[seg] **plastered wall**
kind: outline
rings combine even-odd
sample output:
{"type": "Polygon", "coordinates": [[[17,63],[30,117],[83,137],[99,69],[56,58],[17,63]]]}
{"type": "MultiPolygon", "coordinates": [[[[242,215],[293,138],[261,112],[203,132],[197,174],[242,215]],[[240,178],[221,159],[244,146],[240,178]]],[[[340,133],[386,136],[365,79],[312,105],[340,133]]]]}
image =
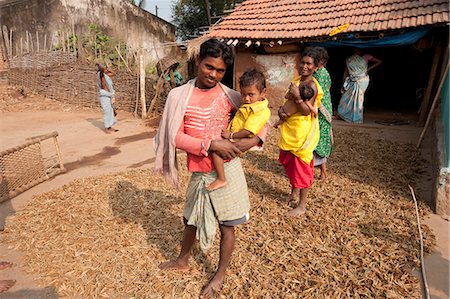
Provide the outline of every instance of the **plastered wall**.
{"type": "Polygon", "coordinates": [[[33,39],[33,48],[37,49],[36,34],[39,35],[39,45],[41,49],[45,46],[49,47],[55,40],[55,34],[61,31],[72,32],[72,27],[76,34],[87,33],[89,24],[95,24],[107,34],[125,42],[134,49],[144,48],[145,64],[161,59],[168,55],[175,55],[176,48],[165,46],[164,43],[175,41],[175,26],[153,15],[134,6],[127,1],[111,0],[0,0],[0,25],[6,26],[8,35],[12,32],[13,55],[17,55],[21,38],[23,48],[27,38],[26,31],[30,34],[29,39],[33,39]]]}

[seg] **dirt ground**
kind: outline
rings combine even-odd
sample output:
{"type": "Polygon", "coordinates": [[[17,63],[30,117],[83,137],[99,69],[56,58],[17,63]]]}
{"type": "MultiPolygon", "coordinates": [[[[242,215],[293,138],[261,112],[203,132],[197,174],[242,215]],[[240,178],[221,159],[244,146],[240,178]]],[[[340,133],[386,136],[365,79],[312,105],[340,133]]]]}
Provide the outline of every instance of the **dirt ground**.
{"type": "MultiPolygon", "coordinates": [[[[152,138],[155,133],[154,129],[128,113],[120,112],[118,117],[119,123],[117,127],[119,132],[107,135],[102,130],[102,116],[100,110],[78,108],[36,95],[29,94],[14,87],[0,85],[0,151],[23,143],[27,138],[56,131],[60,134],[58,139],[67,172],[38,185],[10,200],[0,204],[0,228],[4,224],[6,217],[13,216],[15,212],[23,208],[34,196],[59,187],[78,178],[122,171],[134,168],[149,168],[154,160],[152,138]]],[[[425,260],[428,283],[432,298],[449,298],[449,223],[436,215],[430,215],[426,220],[426,224],[433,230],[437,240],[437,245],[433,253],[427,256],[425,260]]],[[[34,282],[35,276],[25,272],[26,268],[19,252],[0,243],[0,260],[7,260],[16,264],[12,268],[0,271],[0,279],[17,279],[16,284],[10,291],[0,294],[0,298],[58,298],[56,292],[51,288],[43,288],[34,282]]],[[[411,120],[409,124],[387,126],[376,122],[393,119],[412,119],[409,115],[373,114],[367,113],[365,124],[357,126],[376,136],[401,142],[416,142],[421,130],[411,120]]],[[[431,197],[431,191],[426,188],[428,182],[424,179],[424,187],[419,191],[425,199],[431,197]]],[[[335,121],[334,126],[352,127],[340,121],[335,121]]],[[[430,153],[424,148],[425,157],[430,153]]]]}

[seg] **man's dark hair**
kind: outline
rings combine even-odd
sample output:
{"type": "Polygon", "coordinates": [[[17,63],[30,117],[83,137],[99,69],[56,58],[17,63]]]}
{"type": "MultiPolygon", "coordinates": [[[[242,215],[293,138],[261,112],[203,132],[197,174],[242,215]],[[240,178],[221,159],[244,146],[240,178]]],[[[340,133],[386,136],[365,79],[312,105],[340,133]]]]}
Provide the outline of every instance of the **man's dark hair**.
{"type": "Polygon", "coordinates": [[[264,74],[260,71],[254,68],[250,69],[248,69],[243,73],[239,79],[239,84],[241,88],[251,86],[255,84],[260,93],[266,88],[266,80],[264,74]]]}
{"type": "Polygon", "coordinates": [[[312,58],[315,66],[317,67],[319,63],[321,60],[321,56],[319,50],[318,51],[317,47],[307,47],[309,48],[305,48],[305,49],[302,53],[302,57],[306,57],[304,56],[310,57],[312,58]]]}
{"type": "Polygon", "coordinates": [[[209,39],[201,44],[200,49],[199,59],[202,60],[207,57],[220,58],[224,61],[227,66],[228,67],[232,66],[234,58],[233,52],[230,47],[226,44],[215,39],[209,39]]]}
{"type": "Polygon", "coordinates": [[[306,101],[311,99],[314,95],[314,90],[310,85],[306,84],[301,84],[299,90],[300,88],[300,96],[302,100],[306,101]]]}
{"type": "Polygon", "coordinates": [[[327,61],[328,63],[329,56],[327,50],[323,47],[317,47],[317,51],[319,52],[320,56],[320,60],[324,66],[325,64],[326,66],[327,61]]]}

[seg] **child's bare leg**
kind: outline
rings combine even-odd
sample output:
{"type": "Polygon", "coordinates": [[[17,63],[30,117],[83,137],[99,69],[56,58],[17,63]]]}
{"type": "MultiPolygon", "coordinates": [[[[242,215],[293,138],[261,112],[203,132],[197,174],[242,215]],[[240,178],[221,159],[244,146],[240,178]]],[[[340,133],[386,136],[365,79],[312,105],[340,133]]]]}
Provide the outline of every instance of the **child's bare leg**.
{"type": "Polygon", "coordinates": [[[206,186],[207,191],[212,191],[226,186],[227,185],[227,181],[225,176],[224,165],[223,159],[217,154],[213,152],[212,155],[212,159],[217,175],[217,177],[215,181],[214,181],[210,184],[206,186]]]}
{"type": "Polygon", "coordinates": [[[321,174],[321,178],[323,181],[327,181],[326,165],[326,163],[324,163],[320,165],[321,174]]]}
{"type": "Polygon", "coordinates": [[[309,188],[304,188],[306,189],[300,189],[300,199],[299,204],[298,206],[287,213],[286,216],[291,217],[297,217],[302,215],[305,214],[306,210],[307,196],[309,188]]]}

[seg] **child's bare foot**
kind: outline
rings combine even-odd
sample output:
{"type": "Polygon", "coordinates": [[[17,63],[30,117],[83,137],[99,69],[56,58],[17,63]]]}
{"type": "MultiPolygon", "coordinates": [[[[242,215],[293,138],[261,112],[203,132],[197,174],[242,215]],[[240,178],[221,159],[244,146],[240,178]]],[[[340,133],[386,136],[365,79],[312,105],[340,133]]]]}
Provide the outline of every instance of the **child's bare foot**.
{"type": "Polygon", "coordinates": [[[298,208],[293,209],[287,213],[286,214],[287,217],[298,217],[306,213],[306,208],[300,207],[296,207],[298,208]]]}
{"type": "Polygon", "coordinates": [[[184,272],[189,270],[190,269],[188,263],[185,263],[177,259],[169,261],[163,263],[158,266],[160,270],[175,270],[182,271],[184,272]]]}
{"type": "Polygon", "coordinates": [[[0,293],[6,292],[8,290],[14,285],[16,281],[14,280],[0,280],[0,293]]]}
{"type": "Polygon", "coordinates": [[[226,180],[222,180],[216,179],[215,181],[205,187],[209,191],[217,190],[217,189],[225,187],[228,184],[226,180]]]}
{"type": "Polygon", "coordinates": [[[291,194],[288,195],[290,196],[284,197],[283,196],[282,201],[288,203],[290,203],[293,199],[294,201],[294,196],[291,192],[291,194]]]}
{"type": "Polygon", "coordinates": [[[220,292],[223,286],[224,279],[224,275],[220,275],[216,273],[214,277],[203,290],[200,296],[201,299],[204,299],[214,297],[220,292]]]}
{"type": "Polygon", "coordinates": [[[2,270],[6,269],[10,267],[12,267],[12,263],[11,262],[1,261],[0,264],[0,270],[2,270]]]}

